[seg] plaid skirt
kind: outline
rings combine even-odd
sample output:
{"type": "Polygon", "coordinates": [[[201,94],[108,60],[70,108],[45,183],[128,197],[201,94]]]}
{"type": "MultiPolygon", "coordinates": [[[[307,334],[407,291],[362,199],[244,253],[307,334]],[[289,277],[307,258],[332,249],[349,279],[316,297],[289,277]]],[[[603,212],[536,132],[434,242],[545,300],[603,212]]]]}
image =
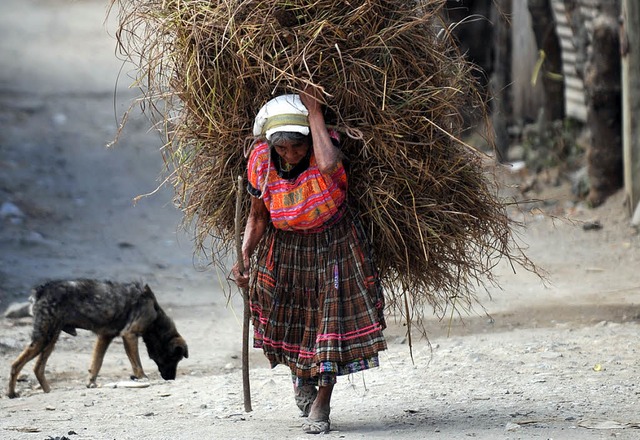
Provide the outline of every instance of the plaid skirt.
{"type": "Polygon", "coordinates": [[[382,331],[386,326],[384,318],[384,297],[367,242],[357,219],[346,208],[321,230],[310,232],[297,232],[269,229],[260,244],[250,290],[250,302],[254,332],[254,347],[262,348],[272,367],[281,364],[287,365],[296,377],[303,380],[319,377],[325,374],[343,375],[378,366],[378,352],[387,349],[382,331]]]}

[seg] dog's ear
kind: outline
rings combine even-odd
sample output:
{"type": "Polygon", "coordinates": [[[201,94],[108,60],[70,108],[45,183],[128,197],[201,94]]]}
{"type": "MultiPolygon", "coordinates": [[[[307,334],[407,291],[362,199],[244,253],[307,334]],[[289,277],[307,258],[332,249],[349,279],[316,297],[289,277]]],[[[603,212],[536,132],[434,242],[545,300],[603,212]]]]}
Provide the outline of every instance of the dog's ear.
{"type": "Polygon", "coordinates": [[[180,357],[188,358],[188,347],[186,343],[182,337],[178,337],[175,341],[174,355],[177,357],[182,356],[180,357]]]}
{"type": "Polygon", "coordinates": [[[145,284],[143,288],[144,295],[153,298],[155,298],[155,296],[148,284],[145,284]]]}
{"type": "Polygon", "coordinates": [[[175,347],[173,355],[176,358],[188,358],[188,347],[179,345],[175,347]]]}

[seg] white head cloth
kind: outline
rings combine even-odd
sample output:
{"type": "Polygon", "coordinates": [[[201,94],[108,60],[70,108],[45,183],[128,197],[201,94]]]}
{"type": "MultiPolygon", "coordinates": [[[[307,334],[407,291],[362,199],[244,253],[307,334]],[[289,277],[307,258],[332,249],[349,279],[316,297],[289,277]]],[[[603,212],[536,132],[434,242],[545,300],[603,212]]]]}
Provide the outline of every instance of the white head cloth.
{"type": "Polygon", "coordinates": [[[255,119],[253,130],[253,135],[257,137],[263,137],[269,140],[272,134],[276,132],[297,132],[306,136],[310,132],[308,120],[308,111],[297,94],[286,94],[274,98],[267,102],[259,111],[255,119]]]}

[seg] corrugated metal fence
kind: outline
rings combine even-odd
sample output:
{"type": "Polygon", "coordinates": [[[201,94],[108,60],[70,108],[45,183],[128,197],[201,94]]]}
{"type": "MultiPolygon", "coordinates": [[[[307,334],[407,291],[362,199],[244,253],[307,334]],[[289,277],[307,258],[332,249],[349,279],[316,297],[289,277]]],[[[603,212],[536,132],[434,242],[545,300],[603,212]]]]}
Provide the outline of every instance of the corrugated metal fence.
{"type": "Polygon", "coordinates": [[[589,39],[592,34],[592,22],[598,11],[599,0],[581,0],[577,2],[580,16],[579,22],[572,25],[571,18],[567,12],[564,0],[552,0],[552,6],[556,23],[556,28],[562,51],[563,76],[565,84],[565,110],[566,116],[585,122],[587,115],[587,111],[585,101],[584,84],[578,72],[580,60],[587,54],[580,53],[580,48],[576,43],[577,37],[575,33],[585,30],[589,39]]]}

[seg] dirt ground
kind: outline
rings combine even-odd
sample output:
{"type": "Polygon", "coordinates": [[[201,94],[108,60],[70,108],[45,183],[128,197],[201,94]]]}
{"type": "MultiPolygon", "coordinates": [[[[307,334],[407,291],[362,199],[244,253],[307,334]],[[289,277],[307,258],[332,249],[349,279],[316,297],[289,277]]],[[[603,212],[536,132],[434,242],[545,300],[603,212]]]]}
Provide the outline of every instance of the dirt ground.
{"type": "MultiPolygon", "coordinates": [[[[137,94],[115,54],[114,21],[106,20],[107,0],[2,0],[0,8],[0,312],[12,303],[26,301],[30,287],[48,279],[85,277],[149,283],[189,344],[190,357],[179,364],[177,380],[164,382],[142,347],[143,363],[150,380],[137,385],[129,381],[130,368],[121,343],[115,342],[107,354],[96,389],[84,387],[94,338],[87,332],[62,336],[46,368],[52,392],[42,393],[32,372],[33,361],[23,370],[16,400],[0,397],[0,439],[182,439],[199,438],[244,439],[303,438],[286,368],[270,370],[259,350],[250,353],[253,412],[244,412],[241,379],[241,307],[237,294],[228,302],[222,290],[226,275],[207,268],[194,254],[190,233],[179,228],[181,215],[171,203],[171,189],[155,191],[162,169],[160,137],[139,114],[133,117],[116,147],[105,148],[115,135],[119,118],[137,94]],[[154,193],[133,204],[136,195],[154,193]]],[[[501,286],[479,296],[490,317],[478,310],[463,321],[428,319],[431,347],[423,340],[415,341],[412,363],[402,325],[392,324],[386,333],[390,349],[381,356],[382,367],[339,380],[334,394],[330,438],[465,439],[640,439],[638,345],[640,306],[640,239],[629,223],[621,192],[594,211],[573,200],[568,183],[530,194],[544,199],[535,210],[515,215],[527,225],[517,232],[531,259],[548,272],[547,284],[525,270],[502,264],[495,270],[501,286]],[[586,228],[598,221],[602,229],[586,228]]],[[[0,318],[0,372],[7,382],[11,363],[29,340],[31,318],[0,318]]]]}

